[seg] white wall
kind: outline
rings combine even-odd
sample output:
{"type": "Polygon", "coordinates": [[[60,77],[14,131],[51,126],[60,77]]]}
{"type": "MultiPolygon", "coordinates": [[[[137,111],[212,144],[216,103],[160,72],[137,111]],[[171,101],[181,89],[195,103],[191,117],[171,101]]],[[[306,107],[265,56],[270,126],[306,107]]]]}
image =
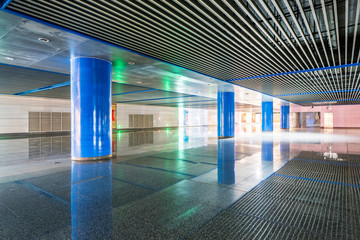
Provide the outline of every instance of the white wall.
{"type": "Polygon", "coordinates": [[[4,95],[0,95],[0,133],[17,133],[28,132],[28,112],[70,112],[70,100],[54,99],[48,98],[32,97],[24,96],[4,95]]]}
{"type": "MultiPolygon", "coordinates": [[[[216,126],[217,124],[217,110],[208,110],[208,125],[211,126],[216,126]]],[[[244,123],[241,122],[241,114],[245,113],[236,111],[235,114],[235,123],[236,125],[240,125],[244,123]]],[[[253,123],[252,122],[252,114],[255,112],[246,112],[246,123],[251,124],[255,124],[253,123]]],[[[261,114],[257,113],[256,114],[256,124],[262,123],[261,122],[261,114]]]]}
{"type": "Polygon", "coordinates": [[[321,122],[320,126],[324,128],[324,113],[333,113],[334,120],[333,121],[333,128],[360,128],[360,105],[345,105],[323,106],[318,106],[310,107],[312,106],[303,107],[299,105],[291,104],[290,111],[291,113],[298,112],[320,112],[321,116],[321,122]]]}
{"type": "Polygon", "coordinates": [[[208,110],[196,108],[183,108],[181,107],[176,109],[178,109],[179,122],[179,126],[207,126],[208,124],[208,110]],[[185,116],[185,113],[187,113],[187,116],[185,116]]]}
{"type": "Polygon", "coordinates": [[[181,108],[170,107],[156,106],[140,105],[128,104],[117,104],[116,116],[117,122],[117,128],[129,128],[129,114],[148,114],[153,115],[154,127],[169,127],[184,126],[184,110],[188,111],[188,126],[197,126],[208,125],[208,110],[201,109],[181,108]]]}
{"type": "Polygon", "coordinates": [[[208,110],[208,125],[211,126],[216,126],[217,124],[217,110],[208,110]]]}
{"type": "Polygon", "coordinates": [[[141,105],[127,104],[117,104],[116,109],[117,128],[129,128],[129,114],[154,114],[153,121],[154,127],[178,126],[179,122],[178,121],[178,112],[177,108],[168,107],[150,106],[141,105]]]}
{"type": "MultiPolygon", "coordinates": [[[[70,100],[23,96],[5,95],[0,95],[0,133],[19,133],[28,132],[28,112],[71,112],[70,104],[70,100]]],[[[128,128],[129,114],[154,114],[154,127],[171,127],[182,126],[179,122],[179,109],[172,107],[151,106],[141,105],[121,104],[117,104],[117,112],[116,116],[117,120],[117,126],[121,128],[128,128]]],[[[193,126],[208,125],[208,121],[209,117],[208,110],[198,109],[187,109],[188,113],[188,120],[189,126],[193,126]]],[[[216,116],[216,110],[215,113],[211,116],[216,116]]],[[[216,121],[210,125],[216,124],[216,121]]]]}

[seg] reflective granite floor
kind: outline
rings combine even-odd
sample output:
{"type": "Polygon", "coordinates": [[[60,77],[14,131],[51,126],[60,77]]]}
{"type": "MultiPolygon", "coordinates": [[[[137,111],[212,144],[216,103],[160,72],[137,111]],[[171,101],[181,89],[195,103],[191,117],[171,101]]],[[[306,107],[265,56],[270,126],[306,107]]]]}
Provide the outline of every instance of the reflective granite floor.
{"type": "Polygon", "coordinates": [[[113,150],[115,155],[111,161],[80,163],[70,161],[70,136],[0,140],[0,239],[194,239],[261,239],[295,239],[304,236],[310,239],[315,236],[319,239],[357,239],[360,219],[357,204],[360,200],[357,168],[360,163],[360,129],[334,130],[308,129],[298,129],[287,132],[278,130],[273,133],[261,133],[258,126],[245,125],[237,127],[237,137],[233,139],[216,140],[216,128],[199,127],[133,132],[118,132],[113,135],[113,150]],[[293,222],[287,218],[276,217],[279,212],[278,205],[285,209],[290,206],[288,213],[297,213],[303,209],[322,209],[324,213],[311,222],[293,222]],[[311,235],[296,235],[289,230],[296,228],[311,230],[311,235]],[[322,202],[328,188],[331,193],[326,199],[326,204],[322,202]],[[313,198],[316,192],[319,197],[317,201],[306,201],[313,198]],[[289,200],[284,202],[276,202],[277,198],[289,200]],[[341,227],[341,222],[346,223],[347,228],[341,227]],[[340,235],[330,234],[336,230],[340,235]],[[247,223],[241,229],[240,223],[247,223]]]}

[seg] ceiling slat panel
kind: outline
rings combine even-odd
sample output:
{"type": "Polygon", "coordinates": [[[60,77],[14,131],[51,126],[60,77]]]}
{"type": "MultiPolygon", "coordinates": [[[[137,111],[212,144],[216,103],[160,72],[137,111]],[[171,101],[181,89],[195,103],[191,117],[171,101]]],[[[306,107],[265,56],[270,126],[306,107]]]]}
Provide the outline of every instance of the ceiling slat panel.
{"type": "MultiPolygon", "coordinates": [[[[360,17],[360,3],[356,0],[337,1],[333,0],[290,1],[284,0],[249,1],[243,0],[216,0],[198,1],[194,0],[176,1],[157,0],[147,1],[102,1],[12,0],[7,9],[19,12],[137,52],[198,72],[226,81],[236,79],[317,68],[323,68],[345,64],[359,63],[360,59],[359,23],[360,17]]],[[[358,66],[337,69],[309,72],[282,76],[235,81],[231,83],[272,95],[282,95],[287,101],[296,102],[306,97],[301,93],[314,93],[310,99],[318,101],[350,102],[360,97],[359,92],[360,87],[358,66]]]]}

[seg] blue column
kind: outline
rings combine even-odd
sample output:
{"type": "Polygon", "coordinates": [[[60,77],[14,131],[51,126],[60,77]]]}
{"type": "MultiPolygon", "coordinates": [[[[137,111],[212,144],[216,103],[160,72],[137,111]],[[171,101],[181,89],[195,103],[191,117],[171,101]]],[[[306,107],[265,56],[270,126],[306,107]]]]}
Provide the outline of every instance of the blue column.
{"type": "Polygon", "coordinates": [[[235,169],[234,171],[235,165],[235,143],[234,139],[218,139],[218,152],[217,156],[218,164],[218,183],[223,184],[234,184],[235,182],[235,169]]]}
{"type": "Polygon", "coordinates": [[[234,137],[235,119],[235,103],[234,92],[230,92],[230,91],[227,92],[219,91],[217,95],[217,99],[218,107],[217,105],[218,125],[218,137],[221,138],[227,138],[234,137]]]}
{"type": "Polygon", "coordinates": [[[289,116],[290,111],[289,110],[289,106],[283,105],[281,105],[280,108],[280,127],[283,129],[288,129],[290,124],[289,125],[290,121],[289,116]]]}
{"type": "Polygon", "coordinates": [[[72,161],[71,178],[71,211],[72,233],[72,239],[111,239],[112,235],[112,161],[96,162],[81,162],[72,161]]]}
{"type": "Polygon", "coordinates": [[[262,131],[273,131],[273,102],[262,102],[262,131]]]}
{"type": "Polygon", "coordinates": [[[85,57],[76,57],[71,59],[71,148],[71,156],[72,160],[93,160],[111,157],[112,152],[111,145],[111,105],[112,101],[111,96],[111,63],[101,59],[85,57]]]}

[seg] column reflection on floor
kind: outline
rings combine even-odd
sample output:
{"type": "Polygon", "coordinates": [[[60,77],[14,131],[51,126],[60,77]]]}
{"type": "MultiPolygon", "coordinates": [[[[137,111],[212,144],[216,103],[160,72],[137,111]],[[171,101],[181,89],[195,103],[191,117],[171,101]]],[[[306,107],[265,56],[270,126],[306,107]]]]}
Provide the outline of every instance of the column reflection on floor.
{"type": "Polygon", "coordinates": [[[267,138],[263,138],[261,144],[261,160],[264,161],[273,161],[273,149],[274,145],[272,136],[267,138]]]}
{"type": "Polygon", "coordinates": [[[290,142],[288,141],[284,141],[280,140],[280,158],[281,162],[285,162],[290,160],[290,142]]]}
{"type": "Polygon", "coordinates": [[[77,162],[73,161],[71,171],[71,213],[72,235],[72,239],[111,239],[112,235],[112,161],[96,162],[77,162]]]}
{"type": "Polygon", "coordinates": [[[218,139],[218,152],[217,156],[218,162],[218,183],[223,184],[234,184],[235,182],[235,142],[234,138],[230,138],[232,139],[218,139]]]}

